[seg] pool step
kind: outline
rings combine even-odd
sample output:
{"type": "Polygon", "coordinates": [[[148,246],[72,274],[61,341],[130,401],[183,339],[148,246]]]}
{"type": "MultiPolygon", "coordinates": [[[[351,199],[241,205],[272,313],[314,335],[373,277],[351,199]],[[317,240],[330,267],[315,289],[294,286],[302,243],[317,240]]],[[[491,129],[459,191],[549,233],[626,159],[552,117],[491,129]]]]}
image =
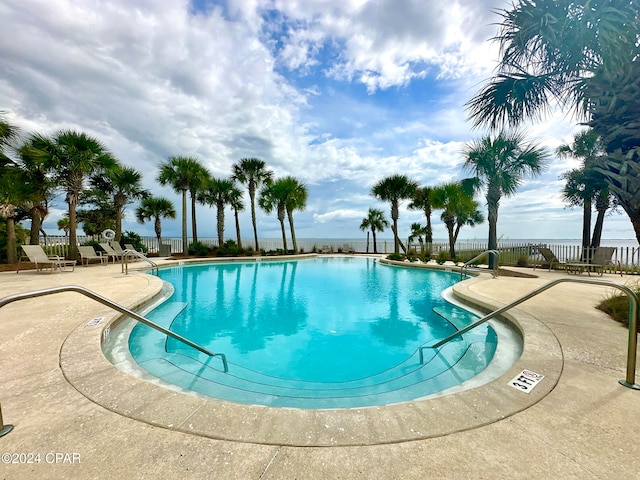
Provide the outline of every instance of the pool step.
{"type": "Polygon", "coordinates": [[[357,381],[349,382],[348,388],[343,384],[319,384],[315,382],[288,382],[286,387],[277,384],[278,379],[253,372],[252,379],[237,376],[251,371],[240,371],[236,365],[226,374],[215,368],[212,361],[205,365],[183,355],[174,355],[167,359],[154,359],[143,362],[142,366],[152,373],[174,384],[212,396],[244,403],[256,403],[287,407],[318,408],[360,407],[405,401],[438,392],[458,384],[476,375],[478,371],[476,355],[484,354],[485,345],[480,343],[444,348],[425,365],[415,365],[407,373],[406,367],[394,369],[391,376],[385,381],[379,376],[380,383],[371,383],[371,379],[365,379],[359,386],[357,381]]]}

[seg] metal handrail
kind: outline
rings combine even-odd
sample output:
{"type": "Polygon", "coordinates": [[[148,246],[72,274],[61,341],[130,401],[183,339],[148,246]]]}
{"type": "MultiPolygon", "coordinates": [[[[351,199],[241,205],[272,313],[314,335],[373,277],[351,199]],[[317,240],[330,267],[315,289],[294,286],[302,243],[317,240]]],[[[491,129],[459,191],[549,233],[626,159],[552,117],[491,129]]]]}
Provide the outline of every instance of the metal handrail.
{"type": "Polygon", "coordinates": [[[90,290],[80,286],[72,285],[55,287],[16,294],[0,298],[0,308],[10,303],[20,300],[39,297],[62,292],[75,292],[84,295],[133,319],[181,342],[211,357],[220,357],[224,368],[224,373],[228,372],[228,366],[226,356],[221,353],[215,353],[185,338],[122,306],[90,290]]]}
{"type": "Polygon", "coordinates": [[[143,260],[152,265],[152,273],[155,268],[156,276],[158,272],[158,265],[147,257],[141,253],[135,250],[129,249],[125,249],[122,253],[122,265],[121,269],[122,273],[128,274],[128,256],[131,255],[139,258],[143,260]]]}
{"type": "Polygon", "coordinates": [[[498,276],[499,255],[500,254],[498,250],[486,250],[475,257],[468,261],[461,267],[460,274],[460,278],[463,279],[465,269],[472,263],[477,260],[481,258],[490,254],[495,254],[498,258],[497,258],[493,268],[492,275],[494,278],[498,276]]]}
{"type": "Polygon", "coordinates": [[[420,358],[423,358],[422,349],[431,349],[438,348],[461,335],[533,297],[546,290],[560,283],[570,282],[602,285],[619,289],[626,293],[630,300],[629,319],[628,351],[627,358],[626,376],[625,380],[620,380],[619,383],[629,388],[640,390],[640,384],[635,384],[635,375],[637,351],[638,298],[634,291],[626,286],[614,283],[606,280],[592,279],[568,278],[560,278],[551,281],[545,284],[504,306],[486,315],[479,320],[430,346],[424,346],[420,347],[420,358]]]}

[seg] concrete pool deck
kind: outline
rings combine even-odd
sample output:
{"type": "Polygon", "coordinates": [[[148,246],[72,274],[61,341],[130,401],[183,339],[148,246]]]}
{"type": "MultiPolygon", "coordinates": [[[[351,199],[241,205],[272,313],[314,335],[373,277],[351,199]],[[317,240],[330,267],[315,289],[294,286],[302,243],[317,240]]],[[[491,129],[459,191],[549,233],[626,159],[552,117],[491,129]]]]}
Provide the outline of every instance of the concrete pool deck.
{"type": "MultiPolygon", "coordinates": [[[[617,384],[625,376],[628,330],[592,307],[608,294],[603,286],[561,284],[521,305],[514,314],[516,322],[530,323],[531,336],[525,335],[525,347],[531,349],[524,365],[546,376],[529,395],[506,386],[512,371],[484,387],[430,400],[353,412],[280,410],[218,402],[168,390],[126,375],[106,363],[99,346],[103,326],[116,315],[109,309],[74,292],[15,302],[0,309],[0,400],[4,422],[16,428],[0,440],[0,478],[219,478],[223,479],[336,478],[615,478],[636,478],[640,471],[640,392],[617,384]],[[84,327],[97,317],[106,317],[98,326],[84,327]],[[249,432],[252,436],[227,440],[240,432],[249,432]],[[14,454],[15,464],[5,464],[6,454],[14,454]]],[[[54,286],[81,285],[128,307],[138,306],[160,290],[159,279],[135,272],[123,276],[119,265],[94,265],[69,272],[44,274],[33,271],[0,274],[2,296],[54,286]]],[[[507,277],[474,279],[460,286],[461,292],[487,304],[506,303],[553,279],[560,278],[564,273],[526,270],[540,276],[532,279],[507,277]]],[[[603,279],[627,284],[638,278],[605,275],[603,279]]]]}

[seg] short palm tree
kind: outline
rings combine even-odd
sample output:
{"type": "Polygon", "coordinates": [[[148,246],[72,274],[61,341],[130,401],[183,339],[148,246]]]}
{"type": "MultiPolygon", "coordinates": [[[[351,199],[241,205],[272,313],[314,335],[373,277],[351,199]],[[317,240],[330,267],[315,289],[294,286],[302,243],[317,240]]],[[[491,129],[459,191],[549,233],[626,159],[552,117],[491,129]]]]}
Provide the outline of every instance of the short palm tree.
{"type": "MultiPolygon", "coordinates": [[[[157,178],[158,182],[162,185],[170,185],[176,193],[180,193],[182,197],[182,233],[183,255],[186,255],[188,251],[187,226],[187,192],[192,190],[195,181],[199,185],[200,180],[198,177],[200,170],[200,164],[198,160],[192,157],[171,156],[167,161],[160,164],[160,171],[157,178]]],[[[194,204],[195,200],[192,194],[192,215],[195,210],[194,204]]],[[[192,226],[195,221],[195,216],[192,220],[192,226]]]]}
{"type": "Polygon", "coordinates": [[[136,217],[138,222],[142,224],[149,220],[153,219],[155,232],[158,242],[158,249],[162,244],[162,231],[161,218],[167,218],[172,219],[176,218],[176,212],[171,201],[163,197],[150,197],[143,198],[139,206],[136,210],[136,217]]]}
{"type": "MultiPolygon", "coordinates": [[[[363,231],[371,230],[373,241],[373,254],[378,254],[377,249],[376,232],[383,232],[389,225],[389,223],[384,216],[383,212],[381,210],[373,208],[369,208],[367,215],[363,220],[359,228],[363,231]]],[[[369,250],[367,241],[367,254],[369,250]]]]}
{"type": "Polygon", "coordinates": [[[410,234],[408,238],[409,243],[410,243],[417,239],[420,246],[420,252],[423,253],[424,251],[424,238],[428,230],[426,226],[424,228],[419,222],[415,222],[411,224],[411,229],[410,234]]]}
{"type": "MultiPolygon", "coordinates": [[[[463,150],[465,160],[464,169],[473,174],[478,189],[486,189],[489,228],[488,249],[493,250],[497,249],[497,227],[499,203],[501,198],[515,195],[518,188],[526,177],[535,177],[541,174],[546,167],[547,153],[545,149],[534,143],[525,143],[523,134],[518,132],[507,133],[501,132],[494,137],[488,135],[478,140],[468,143],[463,150]]],[[[496,268],[497,260],[494,255],[490,255],[490,268],[496,268]]]]}
{"type": "Polygon", "coordinates": [[[392,228],[394,235],[394,252],[399,254],[400,246],[406,254],[406,249],[400,240],[398,233],[399,203],[403,200],[413,198],[419,185],[414,181],[410,180],[407,176],[397,174],[385,178],[373,186],[371,192],[377,199],[390,202],[391,208],[392,228]]]}
{"type": "Polygon", "coordinates": [[[150,194],[142,185],[142,174],[134,168],[118,164],[116,167],[108,171],[103,175],[93,176],[92,181],[93,187],[111,196],[115,212],[115,241],[119,242],[122,234],[122,221],[126,205],[143,198],[150,194]]]}
{"type": "Polygon", "coordinates": [[[259,206],[268,214],[275,210],[280,224],[284,250],[286,252],[288,251],[285,227],[284,222],[286,214],[286,195],[282,188],[282,185],[276,182],[271,182],[270,184],[264,185],[259,195],[258,202],[259,206]]]}
{"type": "Polygon", "coordinates": [[[217,226],[218,244],[221,248],[224,244],[224,210],[226,205],[230,204],[234,188],[234,182],[230,179],[210,178],[205,187],[201,192],[199,200],[211,206],[216,206],[217,214],[217,226]]]}
{"type": "Polygon", "coordinates": [[[273,179],[273,172],[267,168],[266,163],[262,160],[255,158],[244,158],[232,166],[232,178],[236,181],[242,184],[247,184],[249,192],[252,222],[254,232],[255,250],[259,251],[255,205],[256,193],[261,186],[270,184],[273,179]]]}
{"type": "Polygon", "coordinates": [[[414,210],[420,210],[424,213],[426,220],[426,225],[424,235],[426,244],[432,244],[433,240],[431,220],[431,216],[433,208],[433,187],[421,187],[417,189],[411,201],[408,206],[409,209],[414,210]]]}
{"type": "Polygon", "coordinates": [[[112,154],[102,142],[82,132],[67,130],[58,131],[52,138],[37,134],[32,135],[31,140],[33,147],[38,149],[44,154],[55,172],[54,177],[58,185],[62,186],[66,193],[66,198],[69,208],[69,258],[77,258],[77,221],[76,210],[85,189],[85,181],[91,175],[107,171],[115,167],[117,163],[112,154]]]}
{"type": "Polygon", "coordinates": [[[455,244],[461,227],[465,224],[470,224],[481,223],[483,220],[482,216],[478,210],[478,203],[473,200],[473,193],[467,189],[459,182],[453,182],[434,187],[433,194],[433,207],[442,211],[441,218],[447,229],[449,242],[449,253],[452,260],[456,259],[455,244]]]}
{"type": "Polygon", "coordinates": [[[296,178],[291,176],[288,176],[275,181],[280,184],[282,193],[285,197],[285,207],[289,223],[292,239],[294,253],[298,252],[293,216],[293,212],[297,210],[303,210],[306,206],[308,195],[307,187],[296,178]]]}

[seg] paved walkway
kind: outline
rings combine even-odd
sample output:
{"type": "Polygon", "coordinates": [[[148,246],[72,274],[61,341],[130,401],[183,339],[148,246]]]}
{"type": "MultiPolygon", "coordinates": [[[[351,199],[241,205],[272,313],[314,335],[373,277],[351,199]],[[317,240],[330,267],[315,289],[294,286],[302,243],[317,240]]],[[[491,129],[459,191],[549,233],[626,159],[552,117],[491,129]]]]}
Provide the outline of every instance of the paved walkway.
{"type": "MultiPolygon", "coordinates": [[[[142,478],[291,479],[422,479],[426,478],[531,479],[621,479],[640,478],[640,393],[617,384],[625,376],[627,330],[592,307],[607,294],[606,288],[587,285],[561,284],[522,305],[519,310],[536,318],[558,341],[561,370],[554,385],[530,407],[499,420],[503,415],[491,411],[496,404],[476,395],[474,403],[464,402],[466,417],[496,418],[489,425],[469,419],[470,428],[431,438],[378,445],[326,447],[301,447],[214,439],[159,427],[128,417],[127,406],[149,401],[137,394],[138,379],[125,379],[133,385],[124,404],[102,406],[117,382],[97,381],[88,374],[85,384],[102,385],[103,396],[93,401],[80,392],[86,387],[76,376],[95,362],[96,341],[74,345],[74,357],[67,356],[67,346],[92,329],[84,326],[95,317],[113,318],[110,310],[73,292],[13,303],[0,309],[0,400],[5,423],[15,425],[15,430],[0,439],[0,479],[74,478],[122,479],[142,478]],[[5,464],[7,459],[34,463],[5,464]]],[[[122,276],[119,265],[79,267],[73,273],[39,274],[32,271],[0,274],[2,296],[58,285],[82,285],[127,306],[138,305],[161,288],[158,279],[138,273],[122,276]]],[[[562,274],[537,270],[538,279],[505,278],[474,280],[462,292],[486,303],[507,302],[562,274]]],[[[376,429],[393,431],[407,427],[382,411],[376,429]]],[[[187,402],[182,394],[170,392],[164,408],[169,416],[187,402]]],[[[440,411],[436,418],[445,423],[460,418],[460,411],[440,411]]],[[[273,428],[296,430],[283,416],[273,428]]],[[[635,279],[605,274],[607,280],[625,283],[635,279]]],[[[507,374],[495,381],[496,389],[510,379],[507,374]]],[[[319,414],[317,430],[329,428],[319,414]]],[[[420,407],[425,416],[430,401],[420,407]]],[[[250,417],[233,421],[258,422],[250,417]]]]}

